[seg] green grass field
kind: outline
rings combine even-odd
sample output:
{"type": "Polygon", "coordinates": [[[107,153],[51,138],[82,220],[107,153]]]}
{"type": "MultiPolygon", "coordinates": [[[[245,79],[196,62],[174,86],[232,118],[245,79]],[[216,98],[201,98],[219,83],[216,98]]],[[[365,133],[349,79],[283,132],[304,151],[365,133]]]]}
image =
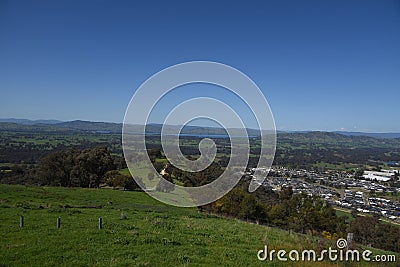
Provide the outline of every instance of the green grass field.
{"type": "MultiPolygon", "coordinates": [[[[286,262],[259,262],[256,253],[266,244],[272,249],[298,250],[307,249],[316,249],[322,245],[334,247],[334,241],[317,239],[310,236],[294,234],[281,230],[200,213],[194,208],[180,208],[168,206],[153,199],[144,193],[101,189],[88,189],[20,186],[0,185],[0,210],[1,214],[0,227],[0,266],[289,266],[299,266],[299,263],[286,262]],[[24,215],[25,225],[21,229],[19,225],[19,215],[24,215]],[[103,218],[103,229],[99,230],[97,224],[99,216],[103,218]],[[61,228],[57,230],[56,221],[60,215],[61,221],[61,228]],[[121,213],[125,213],[128,219],[121,219],[121,213]]],[[[334,264],[328,261],[320,263],[302,262],[300,266],[365,266],[365,263],[349,264],[334,264]]]]}

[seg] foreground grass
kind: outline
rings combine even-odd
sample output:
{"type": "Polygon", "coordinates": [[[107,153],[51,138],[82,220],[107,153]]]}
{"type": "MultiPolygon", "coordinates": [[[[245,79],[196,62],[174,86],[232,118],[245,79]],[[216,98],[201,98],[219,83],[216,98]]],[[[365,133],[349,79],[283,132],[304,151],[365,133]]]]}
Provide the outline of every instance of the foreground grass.
{"type": "MultiPolygon", "coordinates": [[[[308,236],[293,234],[280,230],[199,213],[196,209],[178,208],[165,205],[140,192],[131,192],[100,189],[73,189],[0,185],[0,210],[1,214],[0,229],[0,266],[214,266],[299,266],[290,262],[260,262],[257,258],[257,251],[267,244],[270,249],[298,250],[334,246],[328,241],[321,241],[308,236]],[[19,227],[19,215],[24,215],[26,225],[22,228],[19,227]],[[97,229],[97,219],[103,217],[103,229],[97,229]],[[56,218],[61,216],[61,229],[56,229],[56,218]],[[125,213],[128,219],[121,219],[121,213],[125,213]]],[[[302,262],[300,266],[365,266],[361,263],[337,265],[328,261],[320,263],[302,262]]]]}

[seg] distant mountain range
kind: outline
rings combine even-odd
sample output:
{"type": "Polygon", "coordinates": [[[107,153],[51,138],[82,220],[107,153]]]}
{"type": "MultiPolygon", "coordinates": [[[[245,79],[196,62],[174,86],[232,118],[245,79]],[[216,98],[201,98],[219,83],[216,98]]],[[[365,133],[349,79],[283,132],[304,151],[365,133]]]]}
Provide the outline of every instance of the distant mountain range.
{"type": "Polygon", "coordinates": [[[64,121],[54,120],[37,120],[21,119],[9,118],[1,119],[0,117],[0,122],[14,123],[18,124],[29,125],[46,124],[56,124],[61,123],[64,121]]]}
{"type": "MultiPolygon", "coordinates": [[[[8,118],[4,119],[0,119],[0,130],[6,131],[11,130],[32,131],[36,130],[51,131],[73,131],[88,132],[111,133],[121,133],[122,127],[122,123],[97,122],[77,120],[64,122],[57,120],[35,120],[21,119],[8,118]]],[[[189,135],[227,135],[226,129],[221,128],[197,126],[185,126],[181,133],[189,135]]],[[[334,133],[347,136],[362,136],[378,138],[385,138],[389,139],[396,138],[400,138],[400,133],[375,133],[355,132],[335,131],[331,133],[334,133]]],[[[162,124],[148,124],[146,127],[146,133],[159,134],[163,126],[162,124]]],[[[256,129],[246,129],[249,136],[260,136],[260,131],[256,129]]],[[[168,125],[166,126],[167,132],[173,132],[181,126],[168,125]]],[[[299,133],[300,131],[279,131],[277,133],[299,133]]],[[[137,125],[132,125],[133,132],[135,128],[140,129],[141,127],[137,125]]],[[[301,131],[303,133],[312,132],[314,131],[301,131]]],[[[237,130],[233,129],[233,132],[238,132],[237,130]]]]}

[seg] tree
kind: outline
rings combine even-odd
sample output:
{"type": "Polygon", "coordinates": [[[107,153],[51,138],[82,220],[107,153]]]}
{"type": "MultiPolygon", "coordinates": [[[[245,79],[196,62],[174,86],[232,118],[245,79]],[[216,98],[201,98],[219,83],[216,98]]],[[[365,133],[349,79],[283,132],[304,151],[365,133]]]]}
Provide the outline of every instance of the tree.
{"type": "Polygon", "coordinates": [[[236,187],[230,191],[227,195],[216,201],[213,208],[214,212],[221,213],[226,215],[248,220],[261,220],[265,221],[267,216],[266,215],[265,206],[260,203],[255,196],[245,191],[241,187],[236,187]]]}
{"type": "Polygon", "coordinates": [[[109,171],[104,175],[103,182],[109,186],[115,188],[120,187],[124,187],[127,177],[126,176],[121,174],[120,172],[116,170],[111,170],[113,171],[109,171]]]}
{"type": "Polygon", "coordinates": [[[129,191],[136,190],[143,190],[141,189],[146,187],[145,186],[140,178],[137,178],[127,177],[127,175],[124,184],[124,190],[131,190],[129,191]]]}
{"type": "Polygon", "coordinates": [[[102,178],[107,171],[115,169],[114,161],[110,153],[107,148],[103,147],[95,147],[97,148],[83,150],[76,158],[76,166],[78,166],[78,175],[80,175],[80,187],[98,187],[102,178]]]}
{"type": "Polygon", "coordinates": [[[292,198],[293,194],[293,190],[291,186],[283,186],[280,191],[279,193],[279,197],[281,201],[290,200],[292,198]]]}
{"type": "Polygon", "coordinates": [[[371,245],[374,247],[383,249],[391,251],[400,252],[400,239],[398,238],[400,235],[400,228],[397,226],[380,222],[378,217],[370,216],[359,216],[351,222],[348,231],[354,233],[354,239],[355,241],[365,245],[371,245]]]}
{"type": "Polygon", "coordinates": [[[144,186],[140,179],[133,179],[133,177],[121,174],[120,172],[116,170],[111,170],[113,171],[109,171],[104,175],[103,182],[110,186],[114,188],[122,188],[125,190],[141,190],[142,186],[144,189],[144,186]]]}
{"type": "Polygon", "coordinates": [[[238,216],[240,209],[240,204],[242,201],[244,197],[244,191],[240,188],[233,188],[230,192],[223,197],[216,201],[214,207],[214,212],[221,213],[225,215],[236,217],[238,216]]]}
{"type": "Polygon", "coordinates": [[[289,202],[289,215],[288,220],[290,228],[302,233],[305,233],[307,230],[320,232],[325,230],[334,233],[337,229],[337,217],[335,212],[333,208],[327,204],[317,196],[312,196],[301,193],[293,196],[289,202]]]}
{"type": "Polygon", "coordinates": [[[358,216],[351,222],[349,228],[349,232],[353,232],[355,241],[367,245],[371,244],[374,234],[375,228],[379,221],[378,219],[371,216],[358,216]]]}
{"type": "Polygon", "coordinates": [[[72,149],[65,151],[56,151],[46,156],[39,162],[38,171],[39,180],[45,185],[71,186],[84,187],[98,187],[103,177],[106,172],[115,169],[114,160],[107,148],[103,147],[95,147],[97,148],[87,149],[81,151],[72,149]]]}
{"type": "Polygon", "coordinates": [[[64,186],[65,187],[71,186],[71,173],[73,169],[75,161],[75,158],[79,151],[72,149],[70,149],[66,151],[57,151],[49,154],[41,159],[38,165],[38,170],[37,174],[39,178],[40,183],[43,185],[64,186]]]}

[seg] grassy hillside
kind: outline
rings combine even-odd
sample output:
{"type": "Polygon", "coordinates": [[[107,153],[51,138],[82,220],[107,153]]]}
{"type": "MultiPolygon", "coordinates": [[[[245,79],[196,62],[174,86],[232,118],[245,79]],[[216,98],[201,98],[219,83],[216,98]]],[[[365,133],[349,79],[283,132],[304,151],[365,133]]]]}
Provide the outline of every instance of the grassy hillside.
{"type": "MultiPolygon", "coordinates": [[[[269,262],[258,262],[257,253],[266,244],[272,249],[298,250],[334,246],[330,241],[321,241],[308,236],[293,234],[280,230],[219,217],[199,213],[196,209],[178,208],[165,205],[151,198],[144,193],[98,189],[75,189],[0,185],[0,211],[1,215],[0,226],[0,266],[181,266],[295,266],[295,263],[269,262]],[[25,217],[25,226],[21,229],[19,225],[19,214],[25,217]],[[102,217],[104,222],[102,231],[97,228],[98,217],[102,217]],[[56,218],[61,216],[61,229],[56,229],[56,218]],[[128,219],[121,219],[121,213],[125,213],[128,219]]],[[[300,266],[341,266],[328,262],[318,263],[304,262],[300,266]]],[[[345,266],[365,266],[361,262],[345,266]]]]}

